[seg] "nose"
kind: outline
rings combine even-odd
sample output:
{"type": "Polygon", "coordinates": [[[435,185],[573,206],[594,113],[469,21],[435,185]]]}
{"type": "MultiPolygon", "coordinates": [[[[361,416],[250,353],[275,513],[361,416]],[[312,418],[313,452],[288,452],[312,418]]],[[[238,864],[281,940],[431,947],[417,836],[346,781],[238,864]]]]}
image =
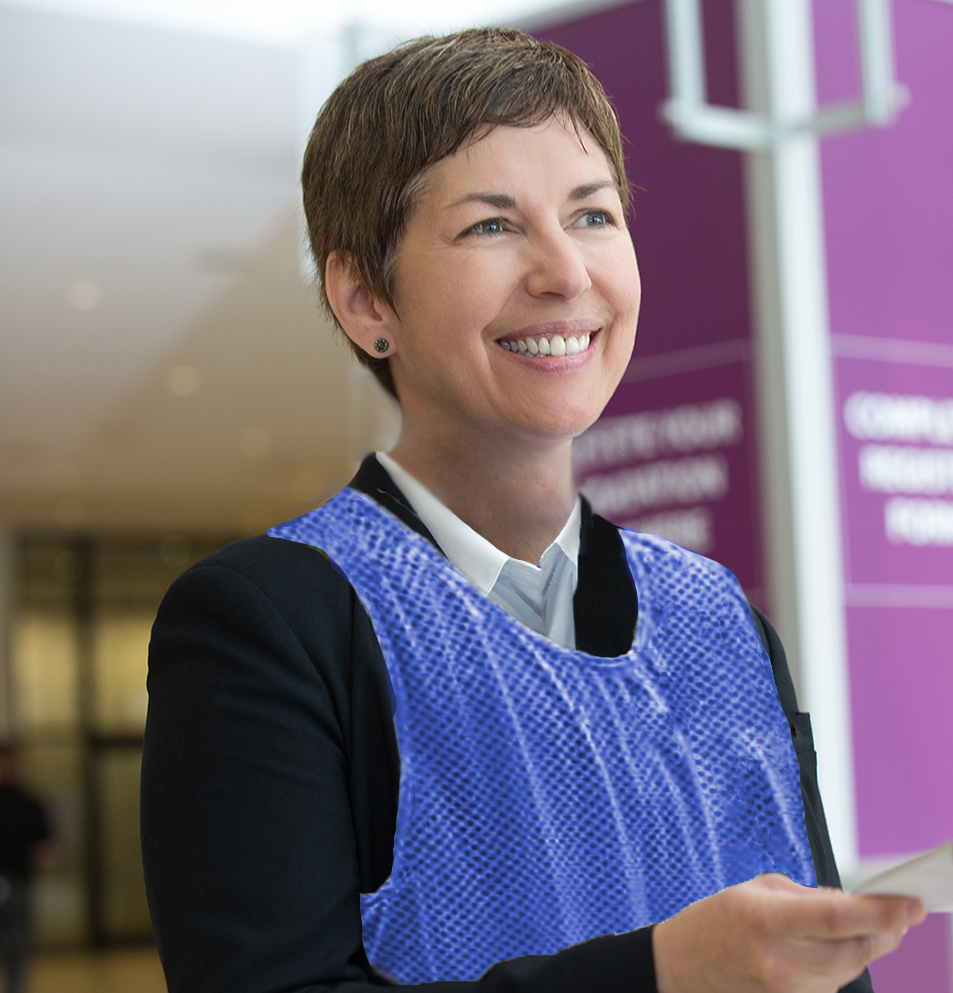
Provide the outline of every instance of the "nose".
{"type": "Polygon", "coordinates": [[[530,295],[536,297],[554,296],[567,301],[574,300],[586,292],[592,285],[587,265],[579,246],[568,232],[560,228],[558,231],[539,236],[533,240],[527,261],[528,271],[525,280],[525,288],[530,295]]]}

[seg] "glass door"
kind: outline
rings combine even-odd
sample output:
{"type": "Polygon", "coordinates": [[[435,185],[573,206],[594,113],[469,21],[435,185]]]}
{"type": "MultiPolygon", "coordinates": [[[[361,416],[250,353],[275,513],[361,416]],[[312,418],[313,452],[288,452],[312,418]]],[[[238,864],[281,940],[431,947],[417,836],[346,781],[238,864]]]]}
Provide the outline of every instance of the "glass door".
{"type": "Polygon", "coordinates": [[[142,873],[139,836],[139,775],[146,710],[147,649],[152,625],[162,595],[181,570],[223,544],[215,539],[196,541],[173,535],[157,539],[31,537],[20,543],[20,600],[14,638],[13,673],[15,714],[24,783],[41,798],[47,809],[59,850],[58,862],[37,875],[35,897],[36,937],[40,947],[114,943],[152,938],[142,873]]]}

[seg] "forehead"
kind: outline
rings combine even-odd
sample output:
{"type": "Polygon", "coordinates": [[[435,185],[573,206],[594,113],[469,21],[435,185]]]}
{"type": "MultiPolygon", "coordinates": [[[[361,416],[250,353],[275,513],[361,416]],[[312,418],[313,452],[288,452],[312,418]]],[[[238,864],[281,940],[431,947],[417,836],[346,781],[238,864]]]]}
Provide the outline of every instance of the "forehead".
{"type": "Polygon", "coordinates": [[[607,157],[591,134],[581,126],[577,132],[570,121],[555,116],[541,124],[528,127],[498,126],[435,164],[428,173],[425,197],[435,207],[439,202],[480,191],[530,195],[564,195],[581,184],[601,180],[614,181],[607,157]]]}

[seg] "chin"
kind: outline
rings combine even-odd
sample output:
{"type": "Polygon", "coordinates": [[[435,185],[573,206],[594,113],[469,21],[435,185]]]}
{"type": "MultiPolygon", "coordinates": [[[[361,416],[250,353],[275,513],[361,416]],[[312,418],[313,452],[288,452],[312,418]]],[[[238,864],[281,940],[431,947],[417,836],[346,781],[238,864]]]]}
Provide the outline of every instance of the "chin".
{"type": "Polygon", "coordinates": [[[571,399],[565,399],[558,411],[554,412],[553,419],[561,424],[566,433],[578,434],[590,427],[601,415],[610,397],[599,397],[597,402],[594,398],[593,393],[587,393],[583,396],[571,399]]]}
{"type": "Polygon", "coordinates": [[[547,417],[544,412],[538,410],[534,412],[531,429],[534,433],[552,438],[573,438],[587,429],[597,420],[602,408],[597,411],[588,408],[584,410],[568,410],[564,408],[557,412],[553,412],[547,417]]]}

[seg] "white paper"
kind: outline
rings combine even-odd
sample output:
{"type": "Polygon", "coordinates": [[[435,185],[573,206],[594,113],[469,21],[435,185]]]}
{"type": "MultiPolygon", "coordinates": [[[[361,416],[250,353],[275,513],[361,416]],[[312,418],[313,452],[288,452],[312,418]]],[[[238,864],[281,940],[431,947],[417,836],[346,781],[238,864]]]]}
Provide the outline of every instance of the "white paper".
{"type": "Polygon", "coordinates": [[[953,912],[953,840],[936,848],[914,857],[872,877],[854,888],[852,892],[862,895],[891,895],[912,896],[920,898],[928,912],[953,912]]]}

